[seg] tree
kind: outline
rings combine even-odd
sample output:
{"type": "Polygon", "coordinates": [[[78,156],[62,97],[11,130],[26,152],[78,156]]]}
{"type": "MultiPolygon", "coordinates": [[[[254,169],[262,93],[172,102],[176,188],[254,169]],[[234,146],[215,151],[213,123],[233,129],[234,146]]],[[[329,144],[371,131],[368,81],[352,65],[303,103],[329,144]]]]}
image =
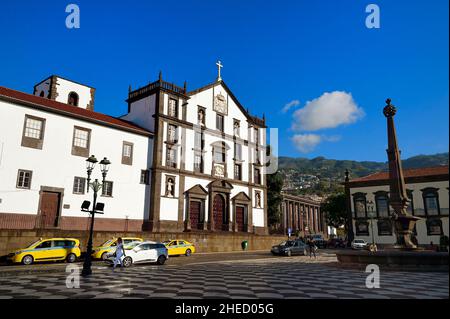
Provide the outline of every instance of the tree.
{"type": "Polygon", "coordinates": [[[268,213],[268,225],[277,227],[281,222],[281,216],[280,205],[282,201],[282,196],[281,191],[283,187],[283,179],[280,173],[277,172],[273,174],[267,175],[267,179],[268,213]]]}
{"type": "Polygon", "coordinates": [[[346,197],[344,193],[338,193],[329,196],[322,205],[322,209],[325,213],[327,224],[336,228],[343,226],[347,229],[348,217],[346,206],[346,197]]]}

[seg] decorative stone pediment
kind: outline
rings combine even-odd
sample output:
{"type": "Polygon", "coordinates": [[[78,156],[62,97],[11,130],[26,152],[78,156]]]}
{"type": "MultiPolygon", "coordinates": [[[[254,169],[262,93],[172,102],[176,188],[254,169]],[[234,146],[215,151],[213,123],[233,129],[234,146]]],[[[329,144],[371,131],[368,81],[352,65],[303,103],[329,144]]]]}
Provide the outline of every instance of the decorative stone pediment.
{"type": "Polygon", "coordinates": [[[192,195],[196,195],[207,196],[208,192],[199,184],[198,184],[189,189],[190,190],[185,191],[186,194],[192,195]]]}
{"type": "Polygon", "coordinates": [[[226,191],[230,192],[233,187],[230,183],[224,180],[216,180],[208,184],[208,188],[211,190],[217,190],[226,191]]]}
{"type": "Polygon", "coordinates": [[[239,193],[232,198],[232,200],[244,202],[250,202],[251,200],[248,195],[244,192],[241,192],[239,193]]]}

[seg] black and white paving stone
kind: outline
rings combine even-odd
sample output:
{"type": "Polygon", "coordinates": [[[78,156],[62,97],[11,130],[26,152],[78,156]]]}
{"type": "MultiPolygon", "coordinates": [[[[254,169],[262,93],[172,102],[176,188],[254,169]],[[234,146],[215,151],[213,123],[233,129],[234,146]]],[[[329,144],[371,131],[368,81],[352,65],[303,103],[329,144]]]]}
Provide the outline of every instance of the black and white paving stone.
{"type": "Polygon", "coordinates": [[[42,298],[46,299],[85,298],[202,298],[303,298],[332,298],[359,299],[363,298],[380,299],[406,298],[423,299],[440,299],[449,297],[449,273],[380,271],[380,288],[366,288],[366,278],[368,274],[361,270],[344,269],[328,265],[334,258],[320,257],[316,260],[303,257],[278,258],[222,262],[198,263],[186,265],[171,265],[159,266],[153,265],[134,267],[113,272],[111,268],[102,266],[95,266],[91,278],[80,278],[80,288],[67,288],[66,283],[67,274],[63,271],[56,273],[43,273],[0,277],[0,299],[21,298],[42,298]]]}

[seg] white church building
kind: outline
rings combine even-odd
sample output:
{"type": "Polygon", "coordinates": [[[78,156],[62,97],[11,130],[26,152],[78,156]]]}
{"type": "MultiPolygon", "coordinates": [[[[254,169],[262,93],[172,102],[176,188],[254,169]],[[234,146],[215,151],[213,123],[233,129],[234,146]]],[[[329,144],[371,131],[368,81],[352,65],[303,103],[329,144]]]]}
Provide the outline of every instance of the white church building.
{"type": "MultiPolygon", "coordinates": [[[[83,200],[92,200],[92,189],[88,193],[86,159],[93,154],[99,159],[108,158],[111,162],[104,186],[99,194],[98,201],[105,204],[105,214],[96,218],[95,230],[172,232],[197,231],[246,232],[260,234],[267,234],[267,193],[265,172],[266,152],[266,130],[265,119],[252,116],[239,102],[221,78],[219,65],[219,77],[212,83],[193,91],[164,81],[161,74],[158,80],[136,90],[129,89],[127,114],[119,118],[109,116],[94,111],[95,88],[53,75],[34,86],[33,95],[0,86],[0,229],[43,229],[88,230],[88,214],[80,209],[83,200]]],[[[102,179],[100,168],[95,167],[91,179],[102,179]]]]}

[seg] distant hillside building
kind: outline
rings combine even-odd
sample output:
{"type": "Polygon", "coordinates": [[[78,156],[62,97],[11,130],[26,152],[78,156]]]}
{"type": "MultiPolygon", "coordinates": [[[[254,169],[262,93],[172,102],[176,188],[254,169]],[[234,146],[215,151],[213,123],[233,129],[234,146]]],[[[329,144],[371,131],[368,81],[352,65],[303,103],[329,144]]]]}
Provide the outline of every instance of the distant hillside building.
{"type": "MultiPolygon", "coordinates": [[[[409,213],[422,219],[417,222],[414,230],[415,236],[419,245],[429,245],[431,241],[438,246],[441,235],[449,235],[449,166],[434,167],[414,169],[403,169],[405,182],[410,203],[407,209],[409,213]]],[[[389,172],[379,172],[367,176],[350,180],[344,183],[346,189],[348,204],[350,208],[354,238],[363,239],[368,242],[372,242],[372,228],[369,209],[373,207],[374,216],[373,223],[373,229],[375,242],[380,245],[393,245],[396,241],[394,226],[390,217],[393,210],[389,203],[389,172]]]]}

